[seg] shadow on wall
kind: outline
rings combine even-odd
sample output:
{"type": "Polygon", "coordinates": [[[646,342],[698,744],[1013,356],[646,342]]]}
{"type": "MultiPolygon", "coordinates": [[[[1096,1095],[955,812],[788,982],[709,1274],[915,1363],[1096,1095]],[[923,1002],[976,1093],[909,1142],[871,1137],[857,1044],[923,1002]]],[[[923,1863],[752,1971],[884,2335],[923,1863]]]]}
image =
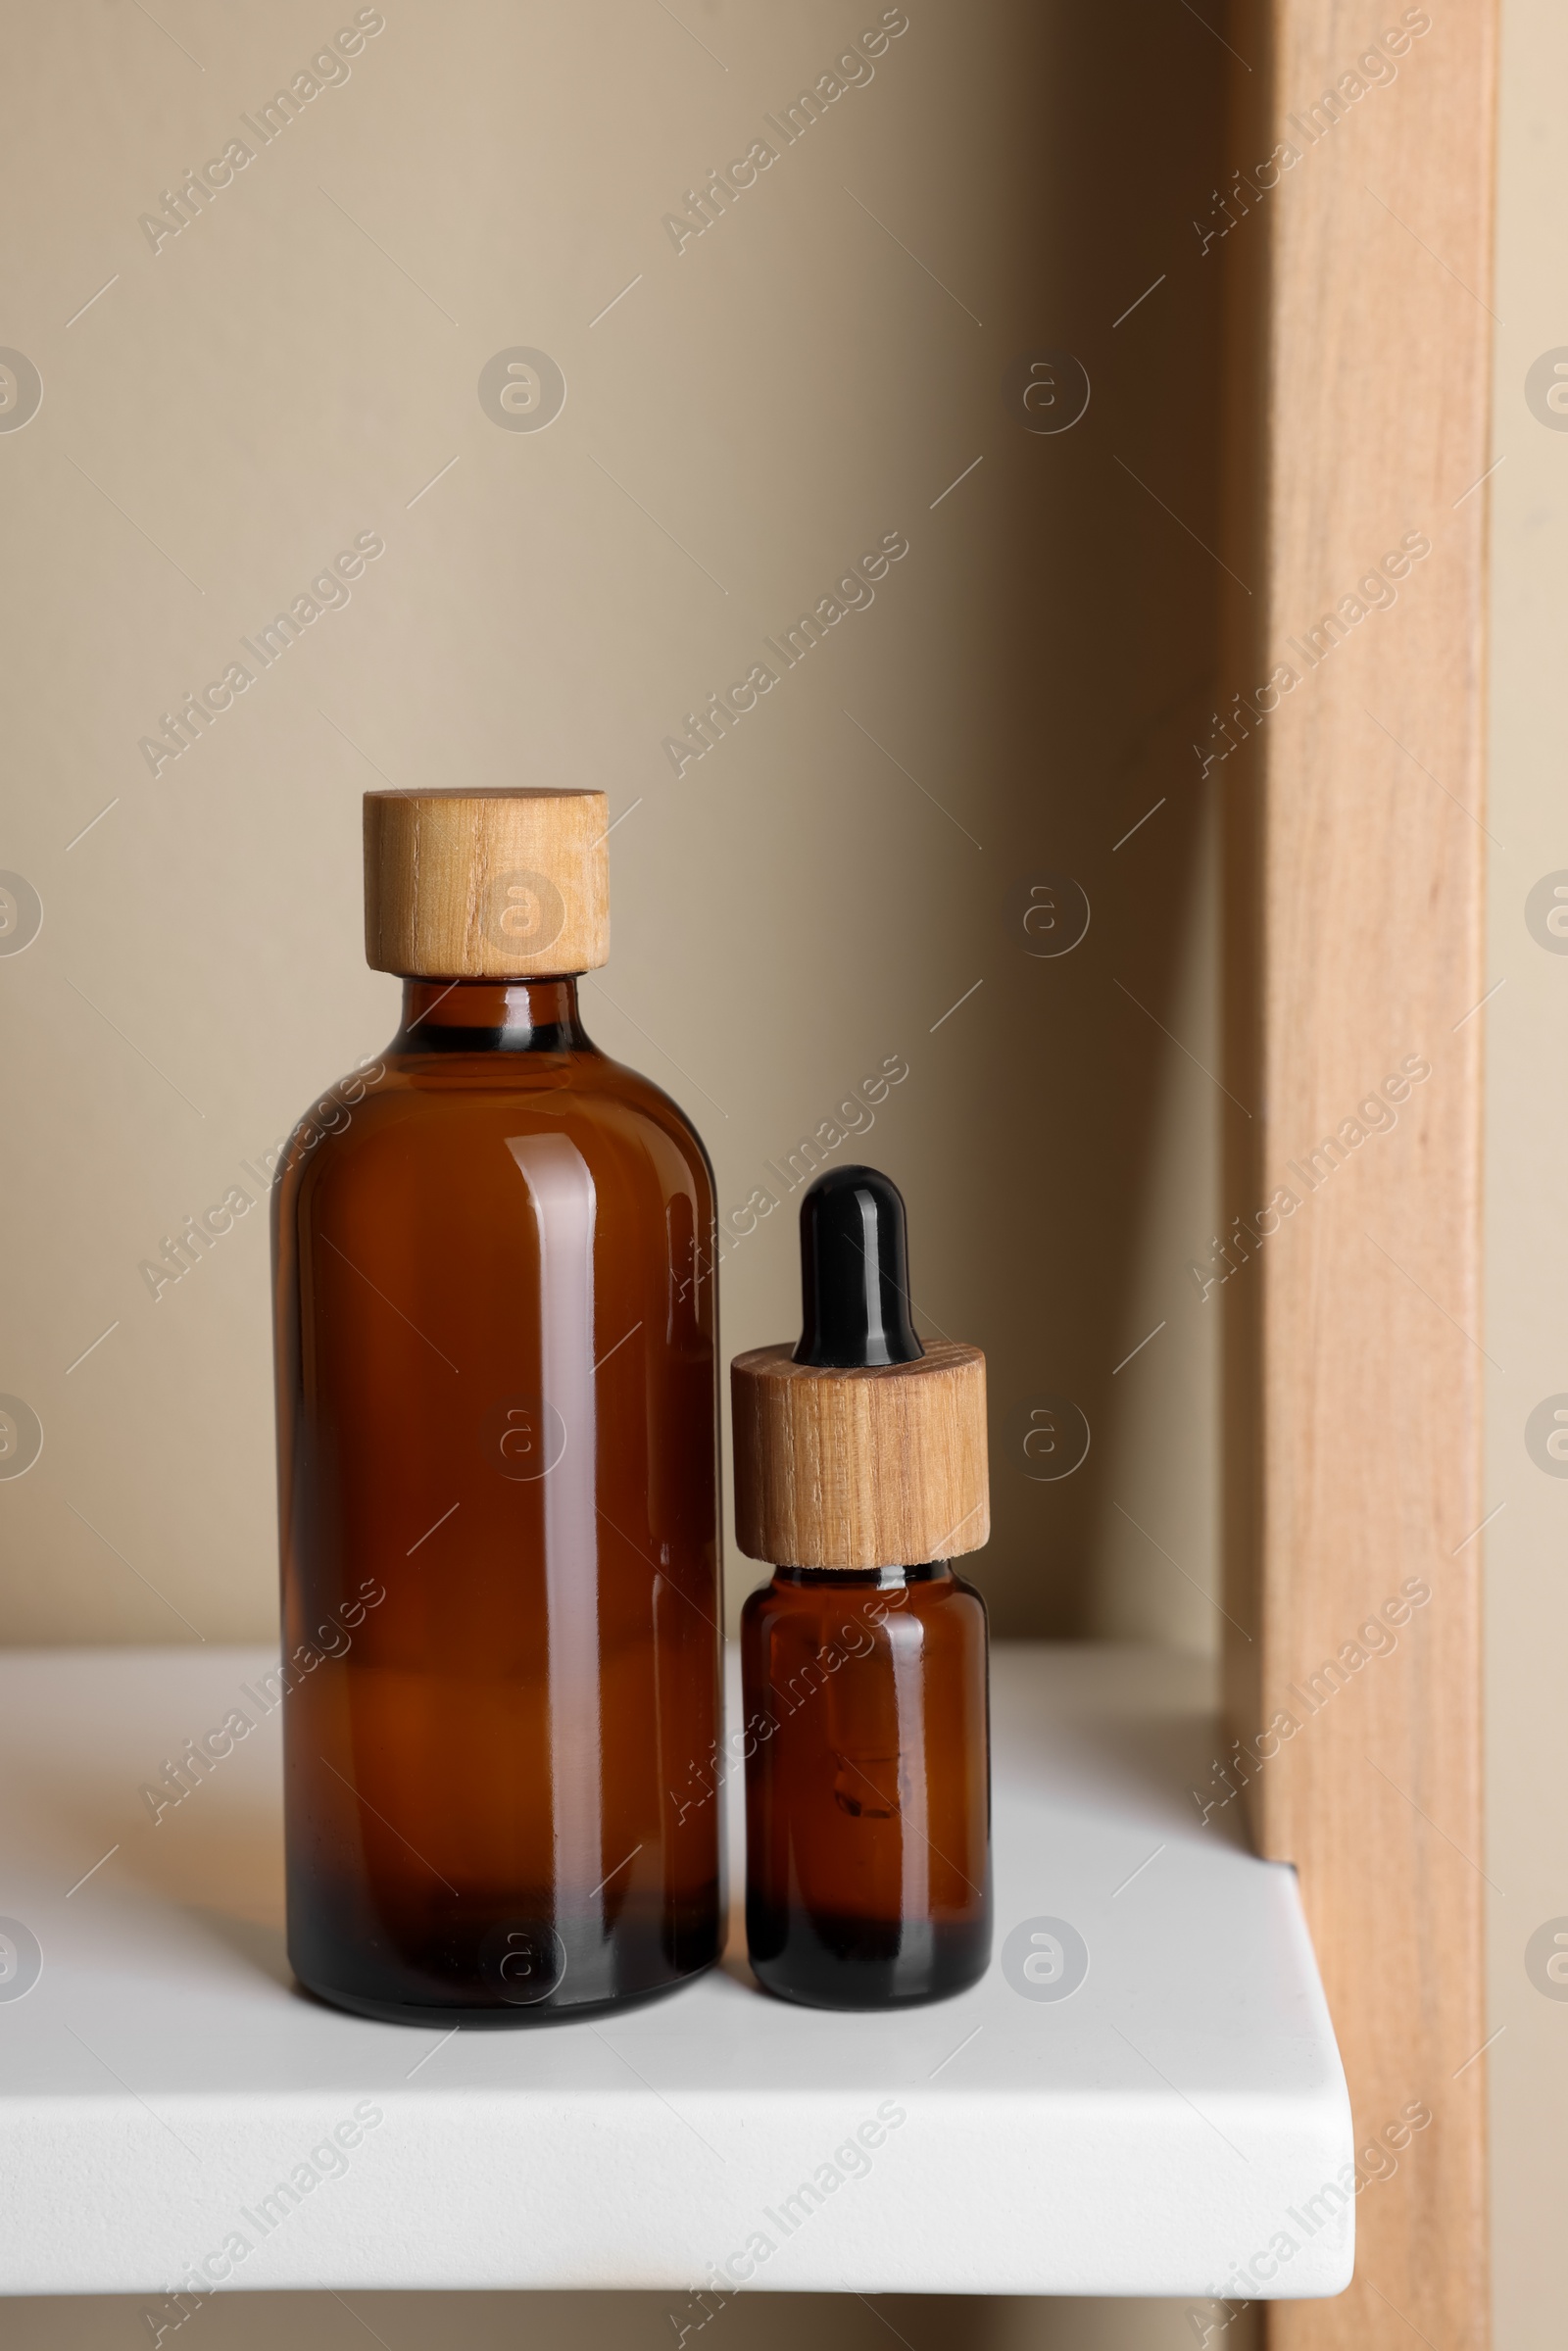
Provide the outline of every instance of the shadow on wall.
{"type": "Polygon", "coordinates": [[[1190,225],[1222,174],[1221,51],[1180,26],[1087,10],[999,14],[992,28],[1008,61],[995,94],[994,167],[975,236],[998,245],[985,297],[987,370],[1009,396],[973,435],[988,464],[948,501],[962,520],[901,680],[916,773],[957,779],[956,812],[985,846],[939,831],[940,869],[926,868],[916,923],[942,1004],[982,974],[983,989],[919,1047],[941,1062],[940,1102],[899,1170],[907,1187],[925,1323],[985,1345],[991,1382],[994,1536],[977,1568],[1001,1634],[1163,1633],[1169,1618],[1126,1595],[1126,1578],[1185,1590],[1113,1505],[1121,1503],[1200,1575],[1209,1542],[1213,1340],[1185,1261],[1210,1233],[1219,1114],[1240,1118],[1215,1086],[1214,1009],[1191,980],[1208,882],[1204,797],[1194,740],[1208,743],[1217,690],[1220,396],[1219,266],[1190,225]],[[1082,418],[1063,433],[1025,429],[1063,413],[1023,390],[1031,367],[1070,407],[1073,369],[1040,351],[1060,346],[1081,362],[1093,389],[1082,418]],[[1076,1450],[1073,1422],[1054,1399],[1077,1405],[1094,1435],[1082,1466],[1063,1480],[1040,1474],[1076,1450]],[[1160,1496],[1145,1511],[1128,1460],[1155,1461],[1160,1496]],[[1131,1555],[1119,1603],[1107,1593],[1110,1554],[1131,1555]],[[1162,1318],[1168,1326],[1131,1365],[1115,1367],[1162,1318]],[[945,655],[934,677],[919,666],[938,642],[945,655]]]}
{"type": "MultiPolygon", "coordinates": [[[[684,967],[666,925],[645,1002],[673,999],[672,970],[705,1011],[688,1069],[722,1067],[722,1116],[686,1091],[718,1161],[721,1210],[765,1182],[779,1205],[725,1260],[727,1346],[770,1343],[798,1328],[793,1215],[809,1163],[793,1137],[888,1167],[907,1196],[917,1326],[983,1345],[989,1361],[994,1537],[974,1567],[1001,1635],[1133,1637],[1203,1647],[1218,1621],[1195,1586],[1213,1580],[1216,1315],[1186,1272],[1214,1226],[1219,1116],[1244,1117],[1217,1087],[1216,1005],[1204,990],[1214,878],[1200,759],[1219,695],[1220,260],[1193,229],[1221,178],[1224,51],[1189,12],[1138,23],[1096,11],[1023,12],[995,0],[981,11],[923,20],[888,58],[858,121],[885,100],[890,135],[852,162],[878,192],[870,224],[833,188],[833,231],[763,325],[748,286],[736,285],[732,333],[790,354],[760,428],[792,495],[774,521],[803,541],[814,492],[811,544],[857,546],[846,513],[898,521],[908,543],[868,611],[783,670],[767,711],[682,772],[693,820],[712,823],[731,882],[684,967]],[[890,1045],[902,1073],[872,1125],[846,1100],[847,1136],[820,1118],[890,1045]],[[738,1037],[702,992],[706,965],[755,975],[738,1037]],[[970,165],[942,171],[935,204],[928,157],[934,140],[970,165]],[[766,1101],[744,1096],[751,1063],[767,1071],[766,1101]],[[992,63],[978,77],[966,53],[979,40],[992,63]]],[[[653,827],[633,846],[627,826],[616,878],[633,943],[682,877],[653,827]]],[[[747,415],[745,385],[731,372],[713,414],[747,415]]],[[[731,1550],[731,1606],[753,1579],[731,1550]]]]}

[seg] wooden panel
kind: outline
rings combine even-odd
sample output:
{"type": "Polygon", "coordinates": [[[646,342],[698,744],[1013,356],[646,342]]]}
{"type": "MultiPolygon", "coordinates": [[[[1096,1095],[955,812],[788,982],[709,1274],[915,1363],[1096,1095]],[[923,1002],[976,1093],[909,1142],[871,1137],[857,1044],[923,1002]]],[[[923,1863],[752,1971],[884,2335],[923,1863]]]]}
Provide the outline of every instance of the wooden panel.
{"type": "Polygon", "coordinates": [[[1228,1465],[1229,1705],[1261,1848],[1297,1864],[1346,2060],[1361,2147],[1383,2142],[1357,2195],[1357,2281],[1336,2302],[1273,2305],[1267,2339],[1287,2351],[1404,2351],[1420,2337],[1450,2351],[1487,2341],[1479,1694],[1479,1173],[1482,962],[1482,622],[1488,412],[1494,18],[1489,0],[1439,13],[1331,0],[1274,0],[1270,10],[1233,11],[1236,161],[1247,180],[1220,211],[1235,360],[1231,528],[1235,716],[1208,744],[1227,820],[1227,1085],[1232,1088],[1225,1210],[1243,1215],[1224,1280],[1228,1465]]]}

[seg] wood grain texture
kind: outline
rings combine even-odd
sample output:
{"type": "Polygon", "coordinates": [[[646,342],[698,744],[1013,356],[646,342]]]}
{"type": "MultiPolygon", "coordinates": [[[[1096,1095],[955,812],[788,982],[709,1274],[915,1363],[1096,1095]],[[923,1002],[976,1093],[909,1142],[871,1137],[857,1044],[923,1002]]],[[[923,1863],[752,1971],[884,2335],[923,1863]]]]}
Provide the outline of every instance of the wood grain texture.
{"type": "Polygon", "coordinates": [[[1347,2068],[1363,2163],[1355,2284],[1335,2302],[1270,2304],[1267,2341],[1279,2351],[1399,2351],[1416,2341],[1473,2351],[1489,2340],[1484,2128],[1479,1619],[1481,1547],[1479,1197],[1483,968],[1483,597],[1488,447],[1494,16],[1489,0],[1428,13],[1337,0],[1276,0],[1233,11],[1236,162],[1280,164],[1225,237],[1236,408],[1227,554],[1231,563],[1236,751],[1211,740],[1226,835],[1226,1082],[1247,1108],[1228,1112],[1226,1212],[1245,1221],[1214,1272],[1226,1331],[1228,1708],[1261,1849],[1297,1864],[1347,2068]],[[1411,2106],[1434,2119],[1396,2145],[1411,2106]]]}
{"type": "Polygon", "coordinates": [[[988,1542],[990,1531],[985,1371],[982,1350],[959,1343],[931,1342],[918,1361],[865,1369],[832,1369],[794,1363],[789,1343],[751,1351],[732,1362],[736,1537],[746,1554],[761,1561],[808,1568],[911,1565],[969,1553],[988,1542]]]}
{"type": "Polygon", "coordinates": [[[409,976],[442,979],[520,977],[579,972],[604,965],[609,955],[608,802],[603,792],[520,790],[483,794],[368,792],[365,797],[366,923],[367,958],[371,967],[409,976]]]}

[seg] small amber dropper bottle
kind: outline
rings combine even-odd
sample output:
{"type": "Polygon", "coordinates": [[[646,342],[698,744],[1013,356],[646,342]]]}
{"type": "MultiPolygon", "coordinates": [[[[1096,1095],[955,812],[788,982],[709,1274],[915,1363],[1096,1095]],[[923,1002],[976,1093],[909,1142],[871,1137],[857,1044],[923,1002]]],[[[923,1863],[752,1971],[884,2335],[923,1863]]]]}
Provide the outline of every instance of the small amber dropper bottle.
{"type": "Polygon", "coordinates": [[[748,1845],[747,1923],[751,1966],[766,1990],[815,2007],[862,2009],[927,2000],[961,1991],[985,1972],[991,1945],[987,1619],[981,1595],[947,1563],[989,1538],[984,1359],[977,1347],[946,1342],[923,1348],[908,1317],[904,1200],[894,1183],[873,1169],[847,1166],[817,1179],[802,1200],[803,1339],[740,1355],[733,1364],[737,1533],[743,1551],[777,1564],[771,1582],[749,1598],[742,1620],[748,1845]]]}

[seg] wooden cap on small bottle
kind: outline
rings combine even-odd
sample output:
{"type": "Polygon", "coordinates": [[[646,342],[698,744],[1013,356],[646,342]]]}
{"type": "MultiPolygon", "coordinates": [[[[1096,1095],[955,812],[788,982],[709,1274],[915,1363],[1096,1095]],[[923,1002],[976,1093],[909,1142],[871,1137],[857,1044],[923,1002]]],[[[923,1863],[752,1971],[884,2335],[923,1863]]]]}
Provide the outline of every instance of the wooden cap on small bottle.
{"type": "Polygon", "coordinates": [[[609,955],[608,803],[603,791],[524,789],[491,792],[366,793],[365,800],[366,953],[370,967],[412,977],[438,979],[520,978],[580,972],[604,965],[609,955]]]}
{"type": "Polygon", "coordinates": [[[799,1363],[789,1343],[744,1353],[732,1363],[736,1528],[741,1550],[763,1562],[808,1568],[910,1566],[974,1551],[990,1539],[984,1355],[971,1345],[932,1342],[917,1360],[852,1369],[799,1363]]]}

